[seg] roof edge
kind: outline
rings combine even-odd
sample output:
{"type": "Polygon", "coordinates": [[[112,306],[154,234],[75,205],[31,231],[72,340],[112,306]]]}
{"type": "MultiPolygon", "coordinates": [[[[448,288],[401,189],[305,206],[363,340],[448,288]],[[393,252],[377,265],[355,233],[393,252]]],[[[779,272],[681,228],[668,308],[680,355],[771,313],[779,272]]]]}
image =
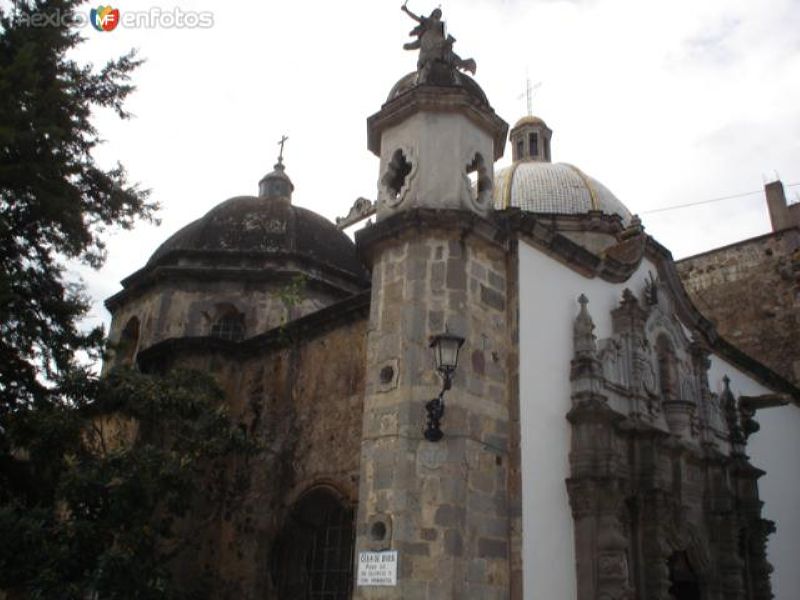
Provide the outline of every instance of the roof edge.
{"type": "MultiPolygon", "coordinates": [[[[168,278],[177,278],[207,280],[212,277],[221,280],[237,280],[250,281],[300,272],[290,268],[286,269],[264,266],[249,268],[230,268],[224,269],[200,266],[172,265],[154,264],[143,267],[122,280],[123,289],[110,296],[103,302],[108,311],[113,311],[123,303],[168,278]]],[[[275,253],[239,252],[233,251],[231,255],[246,255],[256,258],[265,257],[287,259],[294,259],[302,265],[313,268],[323,275],[332,275],[329,277],[310,276],[312,281],[329,288],[339,290],[345,293],[353,293],[342,285],[358,288],[367,288],[371,284],[366,268],[363,275],[358,275],[318,260],[311,256],[301,253],[275,253]]],[[[219,251],[179,251],[189,254],[219,254],[219,251]]]]}
{"type": "Polygon", "coordinates": [[[149,365],[160,365],[165,360],[170,361],[181,352],[219,352],[233,357],[250,356],[255,352],[265,352],[285,348],[302,341],[309,341],[332,330],[338,325],[351,323],[368,318],[371,301],[371,290],[365,290],[319,310],[267,331],[239,342],[235,342],[211,336],[172,338],[158,342],[141,351],[137,356],[137,362],[145,368],[149,365]]]}

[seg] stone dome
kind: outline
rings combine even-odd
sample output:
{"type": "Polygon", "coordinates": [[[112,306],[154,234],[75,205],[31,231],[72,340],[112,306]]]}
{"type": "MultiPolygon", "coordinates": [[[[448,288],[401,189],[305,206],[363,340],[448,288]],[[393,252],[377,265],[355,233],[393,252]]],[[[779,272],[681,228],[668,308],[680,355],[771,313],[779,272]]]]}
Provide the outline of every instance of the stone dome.
{"type": "Polygon", "coordinates": [[[251,196],[238,196],[222,202],[203,216],[176,232],[157,249],[148,262],[147,267],[182,264],[183,258],[222,268],[235,266],[242,258],[281,257],[307,259],[316,264],[344,271],[360,279],[366,279],[366,270],[357,255],[354,243],[328,220],[309,210],[294,206],[290,202],[251,196]]]}
{"type": "MultiPolygon", "coordinates": [[[[482,104],[489,105],[488,99],[481,87],[469,76],[461,72],[455,71],[448,74],[454,80],[450,82],[444,80],[440,83],[436,83],[437,86],[446,87],[461,87],[482,104]]],[[[416,87],[423,85],[425,86],[434,85],[430,83],[419,83],[419,73],[415,71],[404,76],[392,87],[386,101],[387,103],[416,87]]]]}
{"type": "Polygon", "coordinates": [[[619,200],[602,184],[575,167],[565,163],[554,163],[522,160],[496,172],[493,198],[495,209],[502,209],[516,207],[528,212],[537,213],[571,215],[597,211],[610,215],[618,215],[626,227],[630,222],[632,215],[626,206],[619,200]]]}
{"type": "Polygon", "coordinates": [[[535,125],[546,126],[544,120],[539,117],[532,115],[528,115],[519,119],[515,124],[512,129],[515,129],[522,126],[527,125],[535,125]]]}

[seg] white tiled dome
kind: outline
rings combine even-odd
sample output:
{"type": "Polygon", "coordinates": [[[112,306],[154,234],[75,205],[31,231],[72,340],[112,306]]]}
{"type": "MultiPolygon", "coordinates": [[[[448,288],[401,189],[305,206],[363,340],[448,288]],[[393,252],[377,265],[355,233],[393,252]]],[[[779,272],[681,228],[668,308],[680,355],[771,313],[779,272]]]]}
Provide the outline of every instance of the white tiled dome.
{"type": "Polygon", "coordinates": [[[500,170],[495,174],[493,197],[495,209],[499,210],[515,206],[527,212],[556,214],[581,214],[592,210],[621,217],[623,224],[628,225],[632,215],[628,209],[603,185],[573,166],[565,163],[536,162],[538,161],[518,161],[508,167],[500,170]]]}

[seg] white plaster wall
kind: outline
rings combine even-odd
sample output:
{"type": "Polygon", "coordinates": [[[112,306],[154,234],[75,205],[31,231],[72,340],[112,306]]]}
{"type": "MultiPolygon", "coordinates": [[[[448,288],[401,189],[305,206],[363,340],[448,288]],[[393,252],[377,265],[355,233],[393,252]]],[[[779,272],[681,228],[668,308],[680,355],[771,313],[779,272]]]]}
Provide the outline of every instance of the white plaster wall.
{"type": "MultiPolygon", "coordinates": [[[[764,503],[763,517],[775,521],[777,530],[769,539],[768,558],[775,570],[772,575],[773,592],[776,600],[796,600],[800,598],[800,569],[798,565],[800,546],[800,407],[793,405],[765,409],[757,412],[756,419],[762,428],[748,440],[747,452],[753,465],[766,471],[766,475],[759,480],[759,494],[764,503]]],[[[731,389],[735,396],[770,393],[764,386],[739,372],[728,363],[716,357],[712,357],[712,366],[709,374],[711,389],[719,393],[723,390],[722,378],[726,373],[731,379],[731,389]]]]}
{"type": "Polygon", "coordinates": [[[599,279],[587,279],[522,241],[519,246],[520,316],[520,401],[523,510],[523,545],[524,597],[531,600],[550,599],[568,600],[577,597],[573,524],[565,482],[569,474],[570,427],[566,415],[571,406],[569,373],[573,350],[573,324],[579,308],[577,297],[583,292],[589,300],[588,309],[595,323],[598,339],[611,335],[611,310],[618,306],[624,289],[628,286],[638,297],[643,289],[649,271],[657,272],[652,264],[646,260],[625,284],[612,284],[599,279]]]}

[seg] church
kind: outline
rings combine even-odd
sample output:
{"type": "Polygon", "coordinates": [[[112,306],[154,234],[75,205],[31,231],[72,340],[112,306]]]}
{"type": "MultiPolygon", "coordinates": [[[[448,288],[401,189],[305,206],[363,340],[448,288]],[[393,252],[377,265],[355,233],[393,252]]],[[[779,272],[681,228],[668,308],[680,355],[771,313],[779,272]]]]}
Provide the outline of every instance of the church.
{"type": "Polygon", "coordinates": [[[197,530],[191,554],[182,558],[178,575],[213,598],[362,599],[792,600],[800,596],[800,580],[792,563],[800,533],[796,505],[770,501],[774,480],[796,498],[800,487],[794,457],[773,451],[800,421],[800,389],[722,337],[687,295],[669,250],[647,234],[640,219],[603,184],[571,164],[551,162],[552,129],[540,118],[525,115],[510,130],[473,77],[475,61],[458,57],[438,11],[419,17],[408,50],[419,50],[418,70],[401,77],[367,121],[367,148],[378,157],[376,202],[361,199],[338,225],[291,202],[294,185],[281,155],[273,170],[260,180],[257,195],[229,198],[173,235],[107,301],[116,351],[109,364],[129,364],[148,372],[188,366],[214,374],[238,425],[263,444],[264,452],[229,465],[219,518],[197,530]],[[372,214],[376,219],[349,239],[342,228],[372,214]],[[513,162],[507,169],[493,168],[509,144],[513,162]],[[781,540],[780,553],[770,551],[773,538],[781,540]]]}

